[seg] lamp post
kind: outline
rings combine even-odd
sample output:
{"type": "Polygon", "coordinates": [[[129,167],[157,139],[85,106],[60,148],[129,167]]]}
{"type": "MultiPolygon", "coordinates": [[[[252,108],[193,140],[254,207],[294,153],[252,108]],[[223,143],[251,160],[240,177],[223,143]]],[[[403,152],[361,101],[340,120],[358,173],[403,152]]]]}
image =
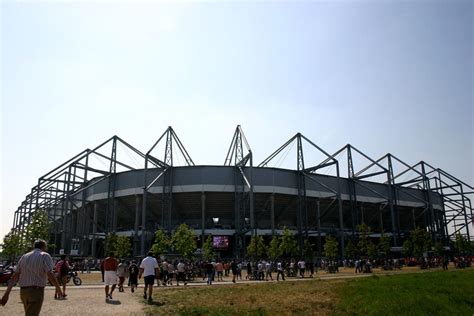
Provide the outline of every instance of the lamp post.
{"type": "Polygon", "coordinates": [[[243,251],[246,255],[246,234],[249,230],[250,219],[247,217],[245,217],[244,220],[245,229],[243,233],[243,251]]]}

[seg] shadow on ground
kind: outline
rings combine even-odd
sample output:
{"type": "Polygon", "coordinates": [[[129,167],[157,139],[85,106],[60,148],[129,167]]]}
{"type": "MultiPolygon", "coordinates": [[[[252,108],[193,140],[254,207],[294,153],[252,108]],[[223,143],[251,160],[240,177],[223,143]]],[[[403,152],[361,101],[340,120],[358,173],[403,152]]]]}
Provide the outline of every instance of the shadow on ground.
{"type": "Polygon", "coordinates": [[[147,304],[150,305],[157,306],[161,306],[165,305],[165,302],[153,301],[147,301],[147,304]]]}

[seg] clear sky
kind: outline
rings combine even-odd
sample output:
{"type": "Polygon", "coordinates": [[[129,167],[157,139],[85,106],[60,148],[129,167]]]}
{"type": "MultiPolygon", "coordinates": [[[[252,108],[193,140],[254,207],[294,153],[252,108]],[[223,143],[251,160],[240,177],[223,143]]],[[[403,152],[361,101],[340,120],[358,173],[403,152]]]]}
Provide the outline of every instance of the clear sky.
{"type": "Polygon", "coordinates": [[[173,126],[196,164],[222,164],[236,125],[241,124],[254,153],[254,160],[259,163],[294,134],[299,131],[331,154],[349,142],[375,159],[389,152],[410,164],[424,160],[451,173],[470,184],[474,185],[473,68],[473,1],[467,1],[249,1],[169,2],[13,1],[1,1],[1,237],[12,227],[13,213],[41,176],[84,149],[94,147],[115,133],[145,153],[169,125],[173,126]]]}

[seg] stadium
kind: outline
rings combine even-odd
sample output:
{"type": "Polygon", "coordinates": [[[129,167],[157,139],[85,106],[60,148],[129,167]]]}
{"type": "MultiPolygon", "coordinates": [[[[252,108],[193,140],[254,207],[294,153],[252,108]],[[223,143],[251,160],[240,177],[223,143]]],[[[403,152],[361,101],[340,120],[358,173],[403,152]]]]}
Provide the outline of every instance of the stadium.
{"type": "Polygon", "coordinates": [[[293,136],[258,165],[253,160],[253,153],[241,127],[237,125],[223,165],[196,165],[173,129],[169,126],[148,152],[143,153],[116,135],[93,149],[86,149],[41,177],[15,212],[12,231],[21,232],[26,229],[35,211],[39,209],[46,211],[51,223],[51,240],[55,245],[55,253],[99,257],[103,256],[105,236],[111,232],[131,237],[134,255],[143,255],[150,249],[156,229],[161,228],[170,235],[182,223],[186,223],[194,232],[200,245],[207,236],[212,235],[214,247],[225,257],[243,257],[251,236],[262,235],[267,240],[287,227],[295,234],[300,244],[306,239],[311,240],[320,256],[325,236],[332,235],[338,239],[341,257],[347,241],[357,237],[357,226],[363,222],[371,228],[371,238],[379,238],[382,233],[390,236],[393,251],[399,251],[410,230],[420,226],[429,231],[434,241],[440,241],[448,247],[455,235],[461,234],[471,241],[473,218],[470,196],[474,193],[473,187],[446,172],[423,161],[411,165],[389,153],[375,160],[349,144],[331,155],[300,133],[293,136]],[[295,164],[287,168],[275,167],[275,162],[290,156],[295,164]]]}

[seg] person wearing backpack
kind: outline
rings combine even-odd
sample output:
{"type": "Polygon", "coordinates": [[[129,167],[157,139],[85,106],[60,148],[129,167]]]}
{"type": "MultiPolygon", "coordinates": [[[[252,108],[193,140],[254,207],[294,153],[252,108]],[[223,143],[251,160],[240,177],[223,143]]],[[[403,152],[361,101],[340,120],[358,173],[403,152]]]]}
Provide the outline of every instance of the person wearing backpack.
{"type": "Polygon", "coordinates": [[[62,299],[66,297],[67,296],[66,291],[67,276],[70,269],[70,266],[66,255],[61,255],[61,259],[57,262],[55,267],[56,275],[58,282],[63,288],[62,293],[62,297],[59,297],[59,296],[55,294],[55,299],[62,299]]]}

